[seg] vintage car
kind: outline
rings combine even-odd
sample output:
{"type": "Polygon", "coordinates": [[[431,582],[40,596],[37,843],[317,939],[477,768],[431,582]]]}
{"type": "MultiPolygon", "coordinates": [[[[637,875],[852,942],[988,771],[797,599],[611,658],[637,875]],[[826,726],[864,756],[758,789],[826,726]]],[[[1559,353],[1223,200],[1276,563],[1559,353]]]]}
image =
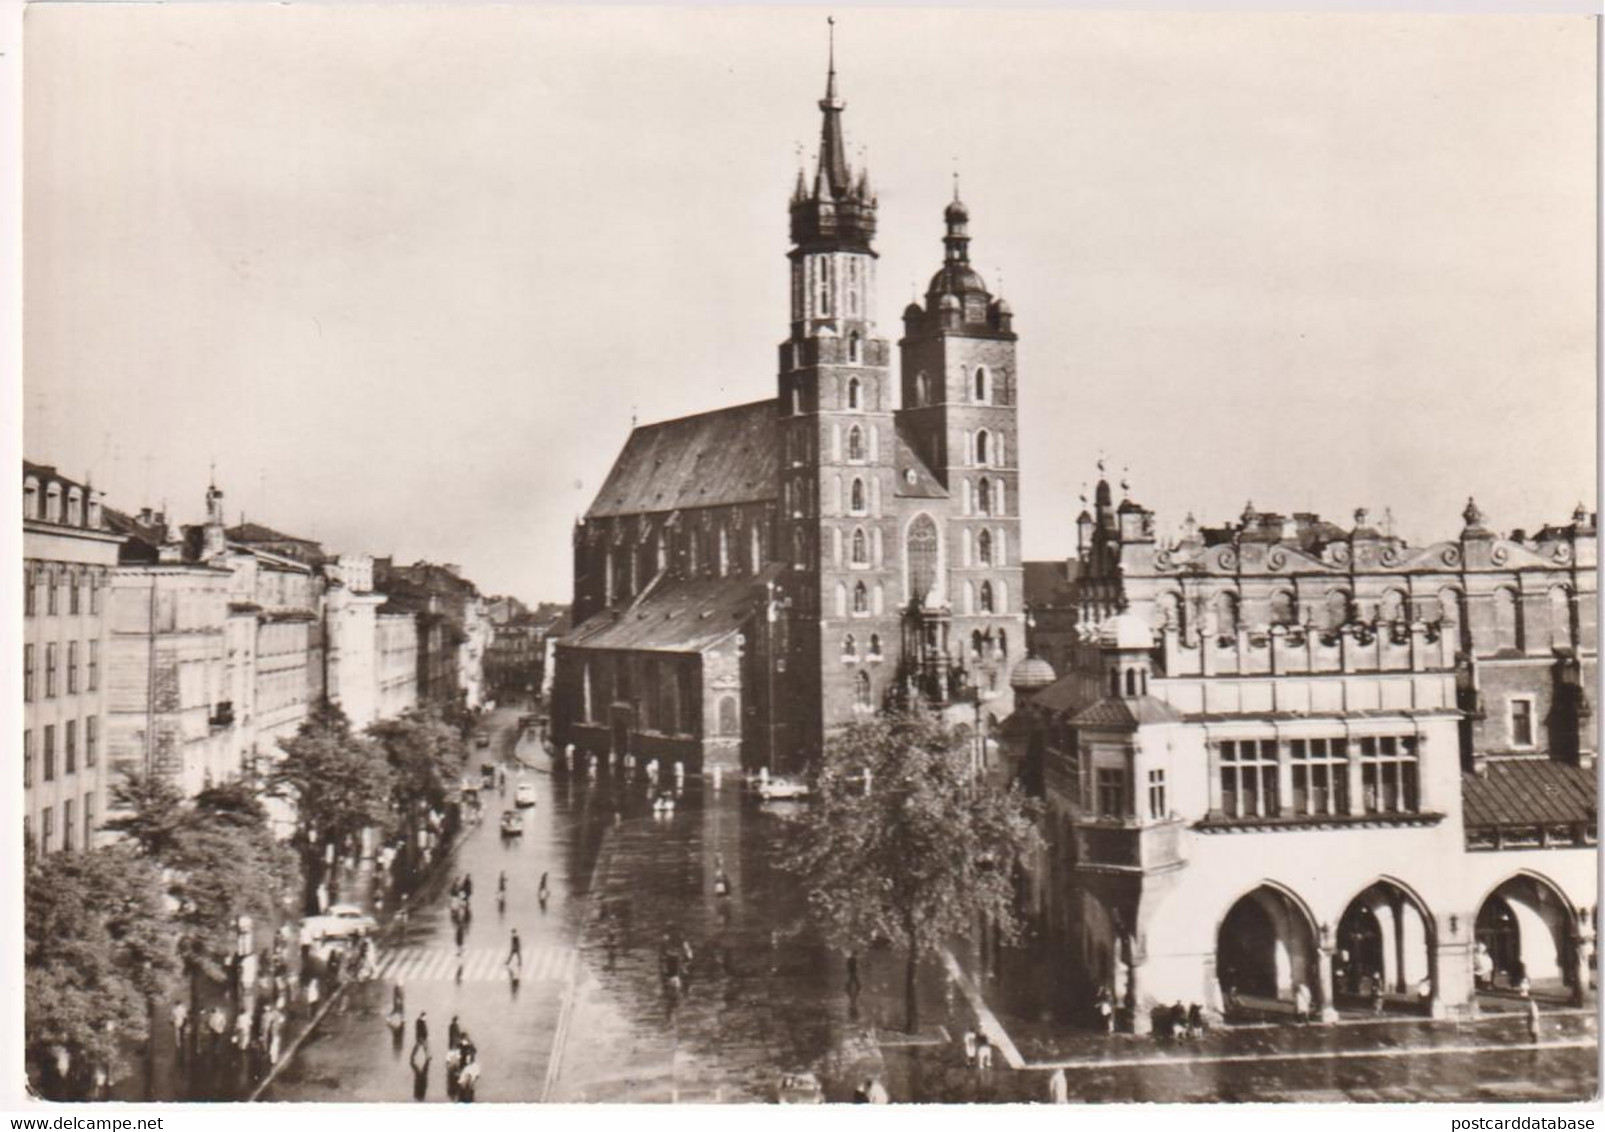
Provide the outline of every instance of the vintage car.
{"type": "Polygon", "coordinates": [[[323,915],[308,917],[304,922],[304,927],[308,929],[314,939],[341,939],[369,934],[377,930],[377,922],[355,905],[337,904],[330,906],[323,915]]]}
{"type": "Polygon", "coordinates": [[[811,1072],[795,1072],[782,1075],[777,1088],[777,1102],[781,1104],[823,1104],[825,1100],[823,1087],[817,1075],[811,1072]]]}
{"type": "Polygon", "coordinates": [[[503,837],[521,836],[524,832],[523,816],[515,810],[504,811],[500,821],[500,832],[503,837]]]}
{"type": "Polygon", "coordinates": [[[536,805],[538,799],[535,785],[530,782],[522,782],[516,787],[514,802],[518,807],[527,807],[536,805]]]}
{"type": "Polygon", "coordinates": [[[765,801],[785,801],[806,799],[810,793],[808,784],[802,780],[782,777],[771,777],[759,783],[758,790],[760,798],[765,801]]]}

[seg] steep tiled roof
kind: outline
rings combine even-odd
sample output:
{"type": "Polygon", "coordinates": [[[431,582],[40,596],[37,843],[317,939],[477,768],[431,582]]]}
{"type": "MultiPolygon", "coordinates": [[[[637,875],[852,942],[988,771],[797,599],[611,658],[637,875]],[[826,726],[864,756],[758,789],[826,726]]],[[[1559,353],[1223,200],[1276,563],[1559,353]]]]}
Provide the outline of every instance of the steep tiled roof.
{"type": "Polygon", "coordinates": [[[1575,766],[1539,758],[1489,762],[1483,775],[1468,774],[1463,777],[1464,821],[1468,828],[1502,825],[1565,824],[1595,821],[1597,810],[1597,784],[1593,773],[1575,766]]]}
{"type": "Polygon", "coordinates": [[[1164,701],[1152,696],[1144,696],[1128,699],[1105,697],[1071,718],[1071,725],[1080,728],[1093,727],[1124,728],[1150,724],[1181,722],[1183,714],[1164,701]]]}
{"type": "Polygon", "coordinates": [[[770,500],[776,497],[779,461],[777,402],[772,399],[635,428],[586,515],[591,518],[770,500]]]}
{"type": "Polygon", "coordinates": [[[755,578],[682,580],[671,582],[622,610],[602,610],[563,638],[561,645],[572,648],[635,650],[688,653],[700,651],[715,644],[740,628],[764,598],[765,584],[784,568],[773,564],[755,578]]]}
{"type": "Polygon", "coordinates": [[[949,494],[899,430],[895,437],[895,451],[896,481],[894,492],[896,496],[906,498],[947,498],[949,494]]]}
{"type": "Polygon", "coordinates": [[[245,522],[239,525],[229,528],[225,532],[228,539],[242,543],[271,542],[298,542],[313,546],[321,545],[313,540],[287,534],[254,522],[245,522]]]}
{"type": "Polygon", "coordinates": [[[1033,608],[1048,606],[1068,606],[1074,604],[1076,583],[1080,570],[1080,563],[1076,560],[1059,559],[1046,561],[1026,561],[1022,564],[1024,573],[1024,601],[1033,608]]]}

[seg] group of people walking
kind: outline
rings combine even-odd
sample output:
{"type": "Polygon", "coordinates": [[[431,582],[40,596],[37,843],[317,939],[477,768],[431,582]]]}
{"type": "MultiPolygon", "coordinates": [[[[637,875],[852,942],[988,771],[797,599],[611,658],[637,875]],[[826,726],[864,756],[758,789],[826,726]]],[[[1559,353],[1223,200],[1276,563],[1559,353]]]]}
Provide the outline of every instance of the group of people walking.
{"type": "MultiPolygon", "coordinates": [[[[481,1070],[477,1047],[457,1016],[453,1014],[448,1030],[444,1059],[445,1089],[449,1100],[464,1103],[475,1101],[481,1070]]],[[[429,1046],[429,1030],[426,1012],[420,1012],[414,1024],[414,1044],[408,1061],[414,1077],[414,1099],[421,1102],[427,1099],[430,1071],[433,1059],[429,1046]]]]}

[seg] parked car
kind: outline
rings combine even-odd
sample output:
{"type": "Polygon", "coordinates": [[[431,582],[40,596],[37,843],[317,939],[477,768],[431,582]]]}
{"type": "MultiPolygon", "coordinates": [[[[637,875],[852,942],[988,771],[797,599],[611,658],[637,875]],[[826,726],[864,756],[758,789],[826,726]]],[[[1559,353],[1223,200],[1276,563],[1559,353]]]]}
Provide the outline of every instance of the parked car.
{"type": "Polygon", "coordinates": [[[330,906],[324,914],[307,918],[304,923],[315,939],[342,939],[377,932],[378,925],[375,919],[356,906],[347,904],[336,904],[330,906]]]}
{"type": "Polygon", "coordinates": [[[517,787],[515,793],[515,804],[520,807],[527,807],[536,805],[538,799],[535,785],[530,782],[521,782],[517,787]]]}
{"type": "Polygon", "coordinates": [[[504,811],[500,821],[500,832],[503,837],[521,836],[524,832],[523,816],[515,810],[504,811]]]}
{"type": "Polygon", "coordinates": [[[761,799],[765,801],[799,800],[807,798],[810,792],[807,783],[801,780],[782,777],[771,777],[759,784],[758,791],[761,799]]]}
{"type": "Polygon", "coordinates": [[[823,1104],[825,1100],[823,1088],[817,1075],[811,1072],[797,1072],[783,1075],[777,1089],[777,1102],[781,1104],[823,1104]]]}
{"type": "Polygon", "coordinates": [[[491,738],[489,734],[485,732],[478,732],[475,737],[475,744],[479,749],[488,748],[491,744],[491,738]]]}

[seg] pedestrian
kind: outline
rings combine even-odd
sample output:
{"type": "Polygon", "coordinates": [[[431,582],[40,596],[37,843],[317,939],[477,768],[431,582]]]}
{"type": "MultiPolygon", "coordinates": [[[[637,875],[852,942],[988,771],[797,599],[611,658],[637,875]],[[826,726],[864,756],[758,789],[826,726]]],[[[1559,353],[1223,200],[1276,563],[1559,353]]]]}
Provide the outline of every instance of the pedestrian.
{"type": "Polygon", "coordinates": [[[510,968],[521,968],[522,962],[522,949],[521,940],[517,927],[511,929],[509,951],[506,963],[510,968]]]}
{"type": "Polygon", "coordinates": [[[1064,1069],[1060,1067],[1055,1069],[1049,1076],[1047,1090],[1049,1104],[1068,1104],[1068,1090],[1067,1081],[1064,1069]]]}
{"type": "Polygon", "coordinates": [[[223,1042],[227,1027],[227,1022],[224,1014],[220,1006],[214,1005],[208,1015],[207,1023],[209,1034],[209,1052],[214,1056],[218,1053],[223,1042]]]}
{"type": "Polygon", "coordinates": [[[846,991],[850,997],[856,999],[861,990],[858,967],[858,959],[855,951],[850,951],[846,959],[847,975],[846,991]]]}
{"type": "Polygon", "coordinates": [[[1380,1016],[1384,1013],[1385,1005],[1385,993],[1383,979],[1378,973],[1372,977],[1372,999],[1374,1015],[1380,1016]]]}
{"type": "Polygon", "coordinates": [[[855,1086],[852,1099],[852,1103],[859,1104],[865,1104],[869,1103],[869,1097],[870,1083],[869,1079],[865,1079],[855,1086]]]}
{"type": "Polygon", "coordinates": [[[320,999],[320,987],[318,978],[314,975],[308,981],[305,988],[305,998],[306,1012],[309,1017],[315,1013],[320,999]]]}
{"type": "Polygon", "coordinates": [[[188,1035],[188,1007],[181,1001],[176,1001],[171,1009],[171,1020],[175,1045],[181,1057],[186,1047],[188,1035]]]}
{"type": "Polygon", "coordinates": [[[1296,1015],[1299,1023],[1306,1023],[1310,1022],[1311,1006],[1311,995],[1308,987],[1305,983],[1301,982],[1296,985],[1294,993],[1296,1015]]]}
{"type": "Polygon", "coordinates": [[[978,1049],[978,1038],[974,1028],[967,1028],[962,1035],[962,1047],[964,1052],[966,1064],[971,1067],[975,1067],[978,1049]]]}
{"type": "Polygon", "coordinates": [[[459,920],[455,927],[455,938],[456,948],[460,956],[464,947],[465,937],[465,931],[463,923],[459,920]]]}
{"type": "Polygon", "coordinates": [[[868,1096],[868,1103],[873,1104],[884,1105],[889,1103],[889,1096],[884,1086],[877,1077],[872,1077],[869,1081],[867,1090],[868,1096]]]}
{"type": "Polygon", "coordinates": [[[403,981],[397,978],[392,991],[392,1013],[405,1015],[405,995],[403,981]]]}
{"type": "Polygon", "coordinates": [[[1206,1025],[1203,1015],[1201,1005],[1193,1002],[1188,1009],[1187,1023],[1189,1031],[1195,1036],[1202,1036],[1206,1029],[1206,1025]]]}
{"type": "Polygon", "coordinates": [[[989,1036],[984,1031],[977,1035],[976,1044],[976,1065],[981,1070],[987,1071],[991,1070],[993,1061],[993,1047],[989,1036]]]}
{"type": "Polygon", "coordinates": [[[458,1100],[462,1103],[474,1103],[477,1084],[480,1073],[480,1065],[475,1056],[465,1056],[463,1065],[458,1075],[458,1100]]]}
{"type": "Polygon", "coordinates": [[[721,869],[716,875],[714,883],[714,892],[717,897],[727,898],[730,894],[731,888],[729,878],[721,869]]]}
{"type": "Polygon", "coordinates": [[[448,1028],[448,1045],[454,1047],[459,1045],[463,1034],[458,1015],[454,1014],[451,1019],[448,1028]]]}
{"type": "Polygon", "coordinates": [[[1529,997],[1527,1001],[1527,1025],[1529,1040],[1536,1045],[1540,1041],[1541,1031],[1540,1010],[1536,999],[1529,997]]]}
{"type": "Polygon", "coordinates": [[[421,1010],[415,1021],[414,1032],[415,1045],[427,1045],[428,1037],[427,1013],[421,1010]]]}
{"type": "Polygon", "coordinates": [[[459,1083],[459,1075],[462,1064],[462,1050],[455,1046],[449,1046],[445,1054],[445,1071],[446,1091],[448,1099],[454,1101],[458,1099],[459,1083]]]}
{"type": "Polygon", "coordinates": [[[331,949],[326,966],[327,976],[331,989],[338,986],[341,978],[343,962],[343,949],[337,946],[331,949]]]}
{"type": "Polygon", "coordinates": [[[1095,1008],[1106,1036],[1114,1033],[1114,1015],[1112,995],[1107,987],[1100,987],[1095,998],[1095,1008]]]}
{"type": "Polygon", "coordinates": [[[543,871],[539,881],[537,895],[540,906],[544,911],[549,898],[548,873],[543,871]]]}
{"type": "Polygon", "coordinates": [[[422,1044],[415,1044],[411,1052],[410,1061],[414,1082],[413,1094],[416,1101],[421,1102],[425,1100],[427,1095],[429,1067],[432,1059],[426,1047],[422,1044]]]}
{"type": "Polygon", "coordinates": [[[477,1058],[477,1047],[468,1032],[464,1029],[458,1047],[462,1052],[465,1063],[477,1058]]]}
{"type": "Polygon", "coordinates": [[[471,900],[473,888],[473,882],[470,874],[464,874],[462,885],[462,892],[464,897],[465,903],[471,900]]]}

